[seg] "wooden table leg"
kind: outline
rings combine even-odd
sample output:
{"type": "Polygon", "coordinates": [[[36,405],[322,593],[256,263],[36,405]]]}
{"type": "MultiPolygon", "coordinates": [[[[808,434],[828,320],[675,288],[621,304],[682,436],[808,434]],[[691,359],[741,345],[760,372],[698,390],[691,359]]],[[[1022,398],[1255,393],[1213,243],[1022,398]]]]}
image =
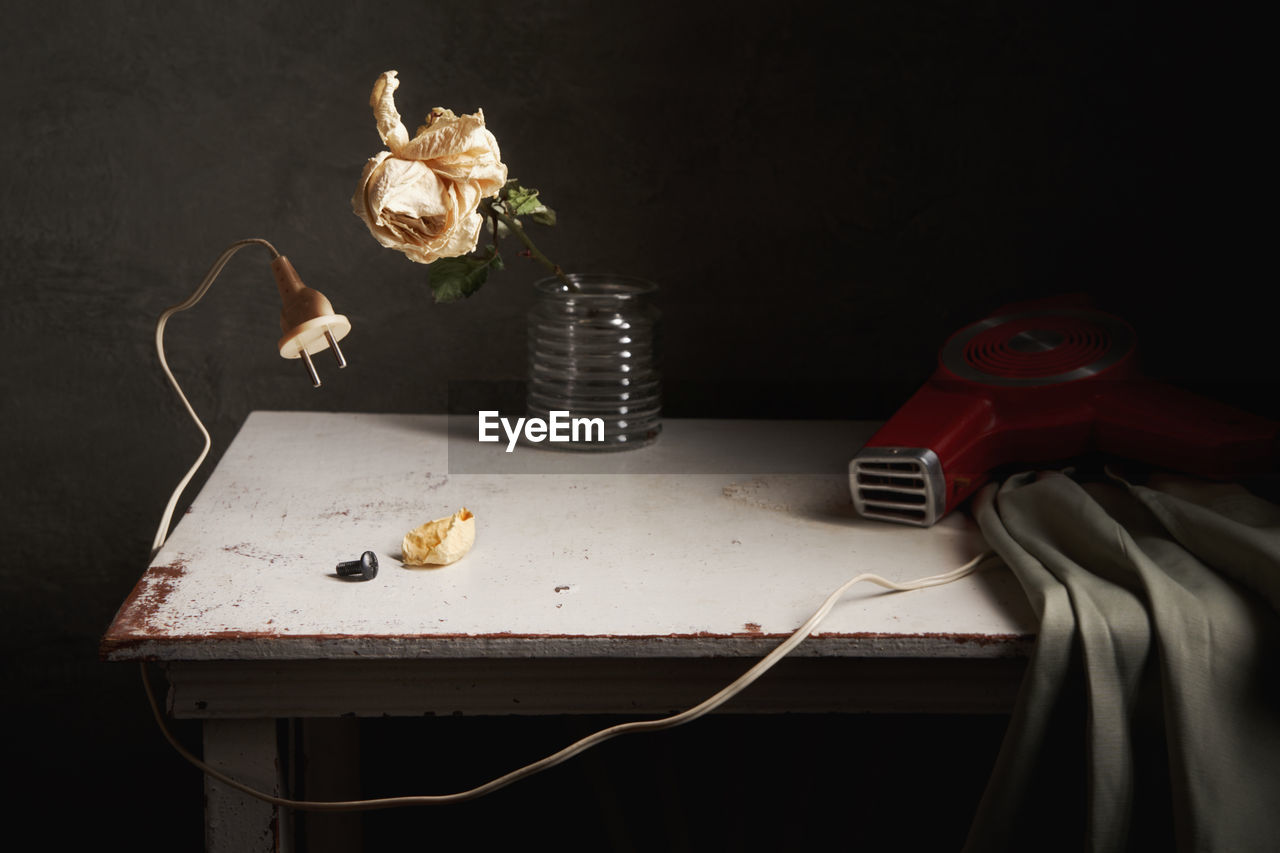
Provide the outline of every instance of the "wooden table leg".
{"type": "MultiPolygon", "coordinates": [[[[331,718],[312,717],[295,721],[301,735],[298,739],[300,798],[319,801],[354,800],[361,798],[360,780],[359,720],[353,717],[331,718]]],[[[309,853],[359,853],[362,849],[362,822],[360,813],[304,812],[298,814],[295,823],[297,843],[309,853]]]]}
{"type": "MultiPolygon", "coordinates": [[[[240,792],[206,776],[205,846],[207,853],[285,853],[292,849],[289,827],[275,806],[240,792]]],[[[230,777],[265,793],[281,797],[284,786],[277,723],[274,719],[207,719],[203,726],[204,761],[230,777]]]]}

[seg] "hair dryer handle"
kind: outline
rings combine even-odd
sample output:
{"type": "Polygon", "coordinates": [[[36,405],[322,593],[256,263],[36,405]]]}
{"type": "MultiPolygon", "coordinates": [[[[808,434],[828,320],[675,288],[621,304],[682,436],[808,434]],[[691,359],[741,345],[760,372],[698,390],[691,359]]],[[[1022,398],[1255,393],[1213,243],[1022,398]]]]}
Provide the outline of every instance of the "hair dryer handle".
{"type": "Polygon", "coordinates": [[[1139,380],[1112,384],[1094,398],[1098,450],[1215,480],[1233,480],[1269,472],[1276,466],[1280,424],[1175,387],[1154,381],[1139,380]]]}

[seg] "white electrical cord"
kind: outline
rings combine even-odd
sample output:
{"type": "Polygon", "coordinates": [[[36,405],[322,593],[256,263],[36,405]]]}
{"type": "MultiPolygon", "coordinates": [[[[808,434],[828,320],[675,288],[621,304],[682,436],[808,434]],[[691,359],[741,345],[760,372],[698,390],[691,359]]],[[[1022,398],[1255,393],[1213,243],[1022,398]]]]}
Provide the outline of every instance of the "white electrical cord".
{"type": "Polygon", "coordinates": [[[218,781],[245,794],[272,804],[304,811],[347,812],[419,805],[445,805],[478,798],[532,775],[555,766],[590,748],[619,735],[670,728],[692,721],[716,709],[760,677],[812,633],[848,589],[859,582],[870,582],[894,591],[906,591],[951,583],[977,571],[994,552],[986,551],[953,571],[900,583],[869,573],[860,574],[850,579],[829,595],[817,611],[786,640],[733,682],[696,706],[671,716],[654,720],[629,722],[602,729],[553,754],[471,789],[451,794],[395,797],[360,800],[320,802],[288,799],[262,792],[234,780],[200,760],[182,747],[168,730],[151,687],[145,663],[141,666],[143,682],[155,719],[165,737],[178,753],[202,771],[218,781]]]}
{"type": "Polygon", "coordinates": [[[155,334],[155,343],[162,370],[202,435],[204,443],[201,453],[173,492],[164,513],[153,542],[151,557],[154,558],[167,539],[173,514],[182,493],[204,461],[211,447],[210,435],[179,385],[168,365],[165,354],[163,340],[166,324],[171,316],[194,306],[201,300],[232,256],[242,248],[252,244],[263,245],[271,251],[273,259],[280,256],[278,252],[268,241],[258,238],[250,238],[232,243],[214,263],[199,286],[186,300],[165,310],[157,322],[155,334]]]}
{"type": "MultiPolygon", "coordinates": [[[[987,551],[950,572],[900,583],[870,573],[858,574],[833,591],[813,615],[782,643],[733,682],[694,707],[668,717],[646,721],[629,722],[602,729],[553,754],[469,790],[450,794],[394,797],[348,801],[317,802],[288,799],[262,792],[228,777],[188,752],[173,736],[166,725],[151,686],[145,662],[141,664],[142,682],[152,711],[164,737],[180,755],[209,776],[237,791],[272,804],[304,811],[359,811],[418,805],[443,805],[478,798],[532,775],[555,766],[596,745],[619,735],[670,728],[692,721],[718,708],[759,678],[811,634],[848,589],[864,580],[894,591],[906,591],[950,583],[975,572],[994,553],[987,551]]],[[[168,537],[169,528],[179,498],[207,456],[212,439],[167,365],[163,343],[165,326],[172,315],[191,308],[201,300],[230,258],[240,249],[253,243],[268,247],[274,259],[280,255],[266,239],[250,238],[231,244],[215,262],[204,279],[188,299],[165,310],[157,322],[155,340],[161,368],[203,437],[204,445],[200,455],[172,493],[153,542],[153,559],[168,537]]]]}

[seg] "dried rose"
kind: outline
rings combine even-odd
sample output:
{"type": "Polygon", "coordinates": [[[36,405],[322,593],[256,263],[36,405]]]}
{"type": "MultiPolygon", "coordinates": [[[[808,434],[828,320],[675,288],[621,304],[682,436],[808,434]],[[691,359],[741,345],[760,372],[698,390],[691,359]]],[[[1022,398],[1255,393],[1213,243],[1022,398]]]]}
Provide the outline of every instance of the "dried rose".
{"type": "Polygon", "coordinates": [[[440,107],[433,110],[411,140],[393,101],[393,94],[399,84],[395,70],[383,73],[373,87],[370,100],[380,136],[389,149],[374,156],[366,164],[351,204],[379,244],[403,252],[410,260],[424,264],[465,254],[475,249],[484,218],[476,211],[481,199],[496,195],[508,178],[495,137],[485,127],[482,111],[460,116],[440,107]]]}

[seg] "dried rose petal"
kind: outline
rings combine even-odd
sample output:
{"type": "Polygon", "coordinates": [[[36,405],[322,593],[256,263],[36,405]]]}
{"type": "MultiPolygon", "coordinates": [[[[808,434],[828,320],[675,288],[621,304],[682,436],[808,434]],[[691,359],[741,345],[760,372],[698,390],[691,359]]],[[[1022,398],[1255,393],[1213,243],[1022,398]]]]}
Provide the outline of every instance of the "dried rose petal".
{"type": "Polygon", "coordinates": [[[451,516],[429,521],[405,534],[402,545],[402,560],[405,565],[421,566],[426,565],[447,565],[457,561],[468,553],[475,541],[475,516],[464,507],[451,516]]]}

